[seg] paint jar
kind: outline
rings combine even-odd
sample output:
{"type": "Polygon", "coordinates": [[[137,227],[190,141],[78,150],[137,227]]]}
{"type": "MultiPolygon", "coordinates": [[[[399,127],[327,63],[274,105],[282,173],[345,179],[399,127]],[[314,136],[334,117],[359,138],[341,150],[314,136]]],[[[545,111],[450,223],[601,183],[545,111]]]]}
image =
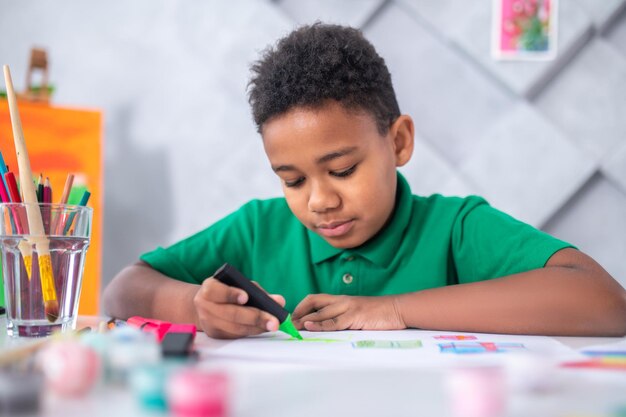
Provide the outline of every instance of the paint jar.
{"type": "Polygon", "coordinates": [[[23,371],[7,369],[8,370],[0,370],[0,417],[4,417],[29,416],[38,415],[41,409],[42,399],[44,388],[44,377],[41,373],[33,371],[23,371]]]}
{"type": "Polygon", "coordinates": [[[169,380],[166,389],[167,401],[173,417],[226,417],[228,410],[228,380],[227,375],[221,372],[189,368],[174,373],[169,380]]]}
{"type": "Polygon", "coordinates": [[[77,339],[54,340],[41,350],[37,358],[39,367],[44,373],[47,385],[53,393],[65,397],[78,397],[86,395],[96,383],[100,375],[101,369],[101,359],[97,352],[92,348],[83,344],[77,339]]]}
{"type": "Polygon", "coordinates": [[[526,351],[516,352],[505,355],[503,364],[506,371],[507,381],[510,392],[531,393],[547,393],[556,388],[558,378],[554,378],[559,361],[548,352],[541,353],[526,351]]]}
{"type": "Polygon", "coordinates": [[[107,382],[120,385],[126,385],[133,370],[139,367],[161,363],[161,349],[155,337],[151,334],[129,326],[123,326],[115,328],[106,335],[110,338],[105,358],[106,378],[107,382]]]}
{"type": "Polygon", "coordinates": [[[8,335],[15,337],[38,337],[47,336],[56,331],[67,331],[75,329],[86,252],[90,241],[92,215],[93,209],[83,206],[54,204],[0,203],[0,249],[4,282],[8,335]]]}
{"type": "Polygon", "coordinates": [[[181,365],[170,362],[163,362],[156,364],[146,364],[133,369],[130,375],[130,386],[138,402],[143,409],[151,411],[167,411],[166,389],[166,385],[171,375],[181,368],[181,365]]]}
{"type": "Polygon", "coordinates": [[[506,383],[505,372],[501,367],[494,365],[475,365],[477,366],[456,367],[447,371],[446,385],[453,417],[498,417],[504,415],[506,403],[506,383]]]}

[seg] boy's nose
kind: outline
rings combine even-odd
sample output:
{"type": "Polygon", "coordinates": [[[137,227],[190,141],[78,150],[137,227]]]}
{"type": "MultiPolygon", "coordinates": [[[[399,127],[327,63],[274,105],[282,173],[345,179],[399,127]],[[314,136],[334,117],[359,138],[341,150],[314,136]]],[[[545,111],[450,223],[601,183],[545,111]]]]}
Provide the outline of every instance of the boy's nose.
{"type": "Polygon", "coordinates": [[[309,197],[308,207],[311,212],[321,213],[339,207],[341,203],[340,195],[331,187],[326,186],[322,184],[314,184],[309,197]]]}

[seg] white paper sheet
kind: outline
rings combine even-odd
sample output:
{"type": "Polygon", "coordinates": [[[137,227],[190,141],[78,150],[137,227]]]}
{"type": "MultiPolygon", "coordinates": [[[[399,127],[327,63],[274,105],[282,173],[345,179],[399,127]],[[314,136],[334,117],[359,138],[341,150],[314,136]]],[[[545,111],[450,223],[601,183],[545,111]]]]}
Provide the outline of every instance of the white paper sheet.
{"type": "Polygon", "coordinates": [[[557,357],[561,360],[568,358],[580,358],[578,353],[550,337],[447,332],[439,331],[404,330],[400,331],[375,331],[301,332],[304,341],[292,339],[281,333],[273,333],[231,341],[217,341],[207,338],[198,340],[197,347],[202,358],[224,358],[258,360],[286,363],[294,363],[314,365],[325,365],[403,367],[411,366],[432,367],[479,364],[500,364],[506,358],[516,354],[536,354],[545,357],[557,357]]]}

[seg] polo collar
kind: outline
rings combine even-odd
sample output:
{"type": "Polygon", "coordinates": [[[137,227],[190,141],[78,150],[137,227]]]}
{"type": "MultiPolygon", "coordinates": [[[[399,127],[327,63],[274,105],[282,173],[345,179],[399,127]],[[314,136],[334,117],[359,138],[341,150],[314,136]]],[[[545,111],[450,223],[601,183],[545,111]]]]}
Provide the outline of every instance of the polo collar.
{"type": "Polygon", "coordinates": [[[307,229],[311,251],[311,258],[314,263],[320,263],[345,252],[346,256],[357,255],[367,259],[376,265],[382,267],[388,266],[397,252],[401,242],[401,237],[408,224],[410,219],[412,202],[410,186],[404,177],[397,171],[397,190],[395,207],[390,222],[375,236],[364,244],[356,248],[344,249],[334,247],[327,242],[319,235],[307,229]]]}

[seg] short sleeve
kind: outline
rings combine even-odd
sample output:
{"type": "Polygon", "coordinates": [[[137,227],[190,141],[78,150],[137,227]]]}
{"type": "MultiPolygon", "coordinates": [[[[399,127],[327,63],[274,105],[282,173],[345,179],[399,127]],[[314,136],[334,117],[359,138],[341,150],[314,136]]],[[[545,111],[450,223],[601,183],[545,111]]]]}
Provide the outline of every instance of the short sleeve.
{"type": "Polygon", "coordinates": [[[459,283],[475,282],[504,276],[544,267],[551,256],[559,250],[573,246],[514,218],[488,205],[486,201],[478,197],[469,197],[459,212],[453,227],[452,236],[452,253],[457,271],[459,283]]]}
{"type": "Polygon", "coordinates": [[[154,250],[141,255],[140,259],[163,274],[178,280],[191,283],[200,283],[207,278],[225,262],[245,267],[248,258],[243,254],[249,253],[253,242],[254,209],[252,203],[248,203],[235,212],[222,219],[205,229],[166,248],[159,247],[154,250]]]}

